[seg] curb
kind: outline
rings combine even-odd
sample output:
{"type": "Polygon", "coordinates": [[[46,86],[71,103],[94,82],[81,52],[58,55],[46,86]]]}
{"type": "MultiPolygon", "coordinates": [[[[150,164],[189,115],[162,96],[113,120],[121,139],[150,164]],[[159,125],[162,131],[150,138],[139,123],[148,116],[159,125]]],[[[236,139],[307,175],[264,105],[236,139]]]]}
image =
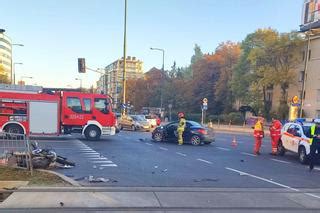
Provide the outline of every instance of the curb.
{"type": "Polygon", "coordinates": [[[71,184],[72,186],[77,187],[81,187],[81,185],[76,181],[66,176],[56,172],[48,170],[40,169],[35,169],[38,171],[50,173],[55,175],[59,177],[65,181],[71,184]]]}

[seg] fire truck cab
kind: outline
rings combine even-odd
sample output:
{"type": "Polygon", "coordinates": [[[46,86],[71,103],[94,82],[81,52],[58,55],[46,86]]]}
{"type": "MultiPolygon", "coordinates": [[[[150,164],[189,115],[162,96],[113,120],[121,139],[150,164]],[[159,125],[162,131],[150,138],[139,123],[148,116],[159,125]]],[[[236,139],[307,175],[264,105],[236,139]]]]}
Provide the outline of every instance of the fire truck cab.
{"type": "Polygon", "coordinates": [[[110,96],[99,94],[95,94],[71,91],[64,91],[46,92],[33,90],[17,89],[16,86],[7,85],[6,88],[0,87],[0,132],[5,132],[18,133],[36,136],[39,135],[55,135],[76,133],[80,133],[85,136],[88,140],[99,140],[101,135],[115,135],[116,116],[112,111],[110,96]]]}

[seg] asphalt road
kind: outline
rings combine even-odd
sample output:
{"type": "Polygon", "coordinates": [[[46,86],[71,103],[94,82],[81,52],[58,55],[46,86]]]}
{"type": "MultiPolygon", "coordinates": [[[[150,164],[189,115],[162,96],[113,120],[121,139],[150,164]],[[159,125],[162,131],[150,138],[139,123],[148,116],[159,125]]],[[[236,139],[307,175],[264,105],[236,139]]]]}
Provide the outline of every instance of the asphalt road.
{"type": "Polygon", "coordinates": [[[65,156],[77,163],[76,167],[69,169],[56,169],[56,171],[75,179],[85,186],[133,186],[200,187],[231,188],[284,188],[295,191],[304,188],[317,189],[319,185],[320,171],[319,167],[310,173],[307,166],[299,163],[296,155],[289,153],[282,157],[269,155],[271,148],[269,138],[265,138],[262,147],[262,155],[256,156],[252,154],[253,146],[253,138],[248,135],[220,133],[216,134],[216,142],[210,145],[196,146],[188,145],[178,146],[174,143],[156,143],[151,140],[151,133],[123,131],[115,136],[108,137],[101,140],[92,142],[84,140],[80,137],[51,140],[38,140],[41,147],[50,146],[56,150],[60,155],[65,156]],[[89,176],[104,178],[108,182],[94,183],[88,181],[89,176]],[[235,148],[230,145],[234,136],[238,144],[235,148]]]}

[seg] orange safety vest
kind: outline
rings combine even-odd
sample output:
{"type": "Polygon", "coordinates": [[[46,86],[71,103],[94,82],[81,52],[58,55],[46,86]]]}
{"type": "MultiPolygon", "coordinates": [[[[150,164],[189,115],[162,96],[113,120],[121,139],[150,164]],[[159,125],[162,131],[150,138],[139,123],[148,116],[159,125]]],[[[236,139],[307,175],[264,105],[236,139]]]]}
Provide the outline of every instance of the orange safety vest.
{"type": "Polygon", "coordinates": [[[273,137],[277,137],[281,136],[281,131],[282,125],[280,121],[276,120],[272,123],[272,126],[270,128],[270,135],[273,137]]]}

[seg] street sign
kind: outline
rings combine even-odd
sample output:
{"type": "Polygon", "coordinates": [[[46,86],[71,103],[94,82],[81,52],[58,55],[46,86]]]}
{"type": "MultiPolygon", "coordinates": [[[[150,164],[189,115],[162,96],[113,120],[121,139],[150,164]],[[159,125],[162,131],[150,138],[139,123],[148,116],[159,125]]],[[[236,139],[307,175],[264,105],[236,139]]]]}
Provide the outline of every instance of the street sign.
{"type": "Polygon", "coordinates": [[[204,98],[203,101],[203,103],[208,103],[208,99],[206,98],[204,98]]]}

